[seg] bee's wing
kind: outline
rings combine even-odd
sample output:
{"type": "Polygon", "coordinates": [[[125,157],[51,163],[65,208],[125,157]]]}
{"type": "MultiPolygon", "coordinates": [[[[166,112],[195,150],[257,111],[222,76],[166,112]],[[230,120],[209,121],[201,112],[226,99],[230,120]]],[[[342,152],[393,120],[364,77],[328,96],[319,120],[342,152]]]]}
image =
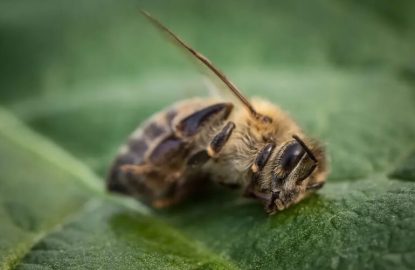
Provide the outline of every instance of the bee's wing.
{"type": "Polygon", "coordinates": [[[229,96],[229,93],[232,93],[242,104],[256,119],[261,117],[243,94],[239,90],[236,85],[231,82],[221,71],[214,66],[212,62],[203,55],[192,48],[166,27],[160,22],[149,14],[148,12],[141,10],[141,13],[154,25],[160,30],[164,33],[179,47],[184,50],[186,54],[190,55],[195,61],[208,79],[209,90],[218,93],[223,96],[229,96]]]}

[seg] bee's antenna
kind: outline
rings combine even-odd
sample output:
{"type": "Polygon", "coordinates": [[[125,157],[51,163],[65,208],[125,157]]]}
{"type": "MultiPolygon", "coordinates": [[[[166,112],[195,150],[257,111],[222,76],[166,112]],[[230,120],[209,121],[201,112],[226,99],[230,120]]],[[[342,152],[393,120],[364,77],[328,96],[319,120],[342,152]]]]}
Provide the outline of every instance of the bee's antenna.
{"type": "Polygon", "coordinates": [[[259,114],[249,102],[242,94],[236,86],[236,85],[231,82],[221,71],[214,66],[210,60],[203,55],[192,48],[159,21],[146,11],[142,9],[140,9],[141,14],[145,16],[151,23],[164,32],[178,45],[183,48],[201,62],[219,78],[229,89],[244,105],[250,113],[258,119],[263,119],[269,122],[272,120],[259,114]]]}

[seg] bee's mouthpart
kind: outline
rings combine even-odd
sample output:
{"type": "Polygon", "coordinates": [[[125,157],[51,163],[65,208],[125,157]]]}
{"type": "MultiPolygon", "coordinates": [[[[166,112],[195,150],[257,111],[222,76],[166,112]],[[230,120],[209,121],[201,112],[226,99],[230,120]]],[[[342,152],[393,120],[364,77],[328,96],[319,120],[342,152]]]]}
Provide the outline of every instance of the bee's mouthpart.
{"type": "Polygon", "coordinates": [[[285,209],[285,206],[283,202],[280,198],[281,191],[277,190],[279,191],[273,191],[270,199],[266,208],[267,208],[267,212],[270,214],[274,214],[278,211],[281,211],[285,209]]]}

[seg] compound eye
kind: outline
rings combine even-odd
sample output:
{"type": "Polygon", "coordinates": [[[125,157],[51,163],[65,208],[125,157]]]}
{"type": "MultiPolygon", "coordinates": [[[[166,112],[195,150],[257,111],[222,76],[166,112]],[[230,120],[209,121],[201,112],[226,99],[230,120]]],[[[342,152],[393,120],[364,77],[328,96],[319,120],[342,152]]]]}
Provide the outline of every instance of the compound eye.
{"type": "Polygon", "coordinates": [[[294,169],[305,153],[305,151],[303,147],[296,141],[287,146],[283,151],[283,152],[280,158],[280,165],[283,170],[289,173],[290,172],[294,169]]]}
{"type": "Polygon", "coordinates": [[[300,161],[304,155],[305,151],[301,144],[296,141],[293,141],[286,144],[282,149],[278,159],[277,165],[274,172],[275,172],[274,179],[276,183],[282,184],[287,176],[290,174],[300,161]]]}

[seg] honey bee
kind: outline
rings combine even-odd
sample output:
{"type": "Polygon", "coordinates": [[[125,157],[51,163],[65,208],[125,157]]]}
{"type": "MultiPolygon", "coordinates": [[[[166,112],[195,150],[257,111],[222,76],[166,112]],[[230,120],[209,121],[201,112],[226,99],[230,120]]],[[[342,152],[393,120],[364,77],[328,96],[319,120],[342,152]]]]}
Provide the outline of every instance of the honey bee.
{"type": "Polygon", "coordinates": [[[306,136],[294,120],[277,106],[265,100],[256,98],[248,100],[230,80],[204,56],[192,48],[147,12],[142,11],[144,16],[207,71],[212,75],[219,88],[233,96],[235,101],[212,98],[195,98],[179,102],[156,114],[137,128],[129,138],[127,144],[122,147],[109,172],[107,180],[107,190],[133,196],[156,208],[166,207],[180,202],[190,194],[203,187],[203,183],[209,179],[225,186],[241,188],[243,196],[254,198],[262,202],[267,213],[272,214],[285,209],[295,204],[324,185],[328,170],[324,148],[319,142],[306,136]]]}

